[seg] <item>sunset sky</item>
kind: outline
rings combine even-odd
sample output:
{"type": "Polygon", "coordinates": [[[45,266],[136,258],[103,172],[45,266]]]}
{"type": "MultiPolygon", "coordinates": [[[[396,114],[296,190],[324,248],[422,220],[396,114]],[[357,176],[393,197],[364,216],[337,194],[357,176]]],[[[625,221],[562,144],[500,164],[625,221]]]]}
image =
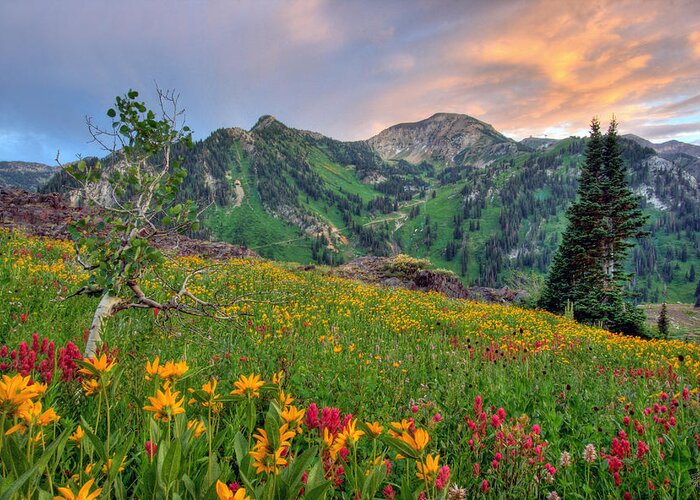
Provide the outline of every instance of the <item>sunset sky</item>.
{"type": "Polygon", "coordinates": [[[317,131],[341,140],[364,139],[395,123],[420,120],[440,111],[466,113],[491,124],[510,137],[583,135],[592,116],[598,115],[605,124],[614,112],[624,133],[635,133],[655,142],[672,139],[700,144],[700,0],[598,1],[561,0],[401,1],[300,0],[296,1],[178,0],[61,1],[3,0],[0,5],[0,160],[26,160],[53,164],[58,149],[64,162],[100,151],[88,142],[85,115],[101,120],[116,96],[133,87],[152,100],[155,84],[178,91],[197,140],[219,127],[251,127],[260,115],[271,114],[290,126],[317,131]]]}

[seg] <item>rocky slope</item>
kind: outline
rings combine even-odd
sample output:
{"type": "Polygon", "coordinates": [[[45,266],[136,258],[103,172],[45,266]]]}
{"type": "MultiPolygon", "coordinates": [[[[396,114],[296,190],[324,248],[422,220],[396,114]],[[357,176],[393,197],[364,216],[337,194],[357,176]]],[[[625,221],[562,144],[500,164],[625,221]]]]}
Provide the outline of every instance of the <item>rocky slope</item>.
{"type": "MultiPolygon", "coordinates": [[[[92,209],[71,207],[62,196],[56,193],[40,194],[14,189],[0,188],[0,226],[12,229],[18,228],[27,233],[38,236],[44,236],[56,239],[70,239],[67,227],[69,222],[82,218],[89,213],[99,219],[100,213],[92,209]]],[[[198,255],[210,258],[221,259],[252,257],[257,257],[256,253],[244,247],[221,242],[211,242],[194,239],[179,235],[166,235],[157,237],[153,241],[153,245],[167,253],[181,256],[198,255]]]]}

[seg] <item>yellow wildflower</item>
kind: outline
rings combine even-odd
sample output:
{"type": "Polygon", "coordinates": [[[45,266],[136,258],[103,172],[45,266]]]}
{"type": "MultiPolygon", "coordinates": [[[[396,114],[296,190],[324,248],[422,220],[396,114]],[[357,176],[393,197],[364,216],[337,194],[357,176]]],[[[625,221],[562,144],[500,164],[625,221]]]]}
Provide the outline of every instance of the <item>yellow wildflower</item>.
{"type": "Polygon", "coordinates": [[[241,375],[238,380],[234,382],[236,389],[230,392],[231,395],[244,395],[250,398],[253,397],[259,397],[259,390],[264,384],[259,375],[251,374],[248,377],[241,375]]]}
{"type": "Polygon", "coordinates": [[[198,438],[207,430],[204,424],[201,420],[196,419],[188,420],[187,430],[193,430],[193,437],[198,438]]]}
{"type": "Polygon", "coordinates": [[[90,491],[95,479],[91,479],[85,483],[76,495],[69,487],[59,487],[57,488],[61,496],[54,496],[52,500],[94,500],[100,496],[102,489],[98,488],[91,492],[90,491]]]}
{"type": "Polygon", "coordinates": [[[216,486],[216,490],[217,496],[219,500],[250,500],[250,497],[246,495],[246,491],[245,488],[240,488],[234,493],[230,490],[226,484],[219,480],[217,480],[216,486]]]}
{"type": "Polygon", "coordinates": [[[79,424],[73,434],[69,437],[69,440],[72,441],[79,447],[85,435],[84,431],[80,425],[79,424]]]}
{"type": "Polygon", "coordinates": [[[377,438],[376,437],[380,436],[384,428],[379,423],[375,421],[376,422],[372,423],[367,422],[366,425],[370,432],[372,436],[372,437],[377,438]]]}
{"type": "Polygon", "coordinates": [[[22,434],[31,426],[43,427],[60,419],[60,418],[52,407],[42,413],[42,403],[39,401],[36,402],[28,401],[21,406],[18,412],[18,416],[21,421],[9,429],[4,435],[10,435],[18,431],[22,434]]]}
{"type": "Polygon", "coordinates": [[[148,382],[152,380],[159,375],[160,366],[159,365],[159,357],[156,357],[152,363],[149,361],[146,362],[146,372],[145,378],[148,382]]]}
{"type": "Polygon", "coordinates": [[[347,426],[338,434],[333,445],[330,449],[331,458],[335,459],[342,448],[349,448],[355,444],[364,433],[362,430],[356,430],[357,419],[348,422],[347,426]]]}
{"type": "Polygon", "coordinates": [[[178,401],[177,397],[181,394],[177,391],[172,393],[170,387],[166,387],[164,391],[158,390],[154,397],[148,397],[152,405],[143,407],[144,410],[155,412],[154,418],[163,422],[169,422],[174,416],[186,412],[182,406],[184,402],[184,397],[178,401]]]}
{"type": "MultiPolygon", "coordinates": [[[[101,386],[98,380],[89,378],[91,379],[86,379],[82,381],[82,386],[86,396],[90,396],[96,394],[100,391],[101,386]]],[[[109,381],[108,384],[109,386],[109,381]]]]}
{"type": "Polygon", "coordinates": [[[432,455],[428,454],[424,463],[420,461],[416,463],[418,472],[416,474],[418,478],[424,481],[428,482],[432,482],[435,478],[437,474],[439,469],[439,465],[438,465],[440,456],[436,455],[434,458],[432,455]]]}
{"type": "Polygon", "coordinates": [[[422,429],[416,429],[416,431],[412,434],[408,432],[404,432],[401,436],[400,439],[413,448],[416,452],[420,453],[427,445],[430,439],[428,433],[422,429]]]}
{"type": "Polygon", "coordinates": [[[85,358],[83,361],[88,364],[91,368],[85,367],[80,369],[79,372],[89,376],[107,374],[117,364],[115,359],[109,361],[107,355],[104,353],[98,357],[85,358]]]}
{"type": "Polygon", "coordinates": [[[296,433],[301,433],[302,429],[301,426],[303,418],[305,414],[305,409],[298,409],[294,406],[288,406],[281,412],[280,416],[288,425],[290,429],[296,433]]]}
{"type": "Polygon", "coordinates": [[[187,372],[189,368],[185,361],[174,362],[172,361],[168,361],[162,366],[158,370],[158,375],[163,379],[169,382],[174,383],[180,378],[187,372]]]}
{"type": "Polygon", "coordinates": [[[22,405],[46,392],[46,385],[36,383],[32,383],[29,376],[23,377],[18,373],[11,377],[4,375],[0,381],[0,414],[5,414],[9,416],[15,416],[22,405]]]}
{"type": "Polygon", "coordinates": [[[282,455],[290,445],[290,441],[296,434],[288,430],[287,424],[283,424],[279,429],[279,442],[278,447],[274,449],[265,430],[260,428],[258,430],[259,434],[253,435],[257,443],[253,446],[253,450],[249,453],[255,460],[253,465],[256,467],[256,474],[264,473],[278,474],[281,467],[287,464],[287,460],[282,455]]]}

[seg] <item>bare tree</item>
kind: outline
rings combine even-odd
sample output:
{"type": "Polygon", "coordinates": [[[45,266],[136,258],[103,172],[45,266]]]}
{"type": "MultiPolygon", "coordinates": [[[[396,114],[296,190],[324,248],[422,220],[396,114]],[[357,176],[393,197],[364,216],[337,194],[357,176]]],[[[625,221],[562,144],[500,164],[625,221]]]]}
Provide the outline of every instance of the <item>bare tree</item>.
{"type": "Polygon", "coordinates": [[[96,205],[104,216],[98,220],[87,217],[68,227],[74,241],[78,263],[90,274],[87,284],[71,295],[100,295],[101,299],[94,313],[84,353],[86,357],[94,356],[98,345],[104,320],[119,311],[130,309],[157,309],[167,315],[175,313],[226,320],[235,316],[227,312],[235,303],[254,300],[247,296],[231,298],[217,302],[205,301],[188,290],[189,282],[209,270],[210,266],[188,272],[177,287],[169,284],[170,291],[168,300],[157,300],[143,291],[142,282],[143,276],[164,261],[164,256],[151,243],[154,237],[198,229],[200,212],[192,201],[176,203],[176,197],[186,174],[180,159],[173,156],[174,144],[192,146],[191,131],[184,123],[184,113],[178,106],[178,94],[157,89],[159,104],[158,115],[137,99],[139,94],[133,90],[116,99],[116,106],[107,111],[107,116],[112,119],[111,129],[100,128],[88,117],[87,122],[92,139],[108,153],[104,163],[98,162],[90,167],[84,160],[68,165],[64,168],[80,185],[82,194],[90,204],[96,205]]]}

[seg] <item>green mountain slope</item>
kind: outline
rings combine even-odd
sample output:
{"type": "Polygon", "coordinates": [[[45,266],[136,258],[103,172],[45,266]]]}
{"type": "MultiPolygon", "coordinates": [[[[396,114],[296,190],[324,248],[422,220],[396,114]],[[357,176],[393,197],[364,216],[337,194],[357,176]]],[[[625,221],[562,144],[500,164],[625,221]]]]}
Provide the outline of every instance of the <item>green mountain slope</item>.
{"type": "MultiPolygon", "coordinates": [[[[245,245],[266,257],[296,262],[336,264],[363,254],[385,255],[401,252],[430,259],[435,265],[453,270],[467,282],[493,287],[505,284],[514,271],[545,274],[565,223],[564,210],[575,197],[578,169],[585,147],[585,139],[571,138],[559,141],[527,139],[520,144],[507,138],[488,125],[465,115],[440,113],[418,123],[395,125],[367,141],[340,142],[312,132],[289,128],[270,116],[263,116],[250,131],[235,128],[218,130],[189,150],[181,150],[188,175],[181,197],[191,197],[207,207],[203,236],[245,245]]],[[[633,188],[640,194],[645,211],[650,215],[650,236],[639,243],[630,259],[630,270],[636,274],[633,286],[641,301],[691,301],[700,271],[700,173],[696,170],[697,159],[684,154],[664,159],[652,149],[626,139],[622,142],[633,188]]],[[[71,188],[65,174],[56,175],[44,190],[53,191],[71,188]]]]}

